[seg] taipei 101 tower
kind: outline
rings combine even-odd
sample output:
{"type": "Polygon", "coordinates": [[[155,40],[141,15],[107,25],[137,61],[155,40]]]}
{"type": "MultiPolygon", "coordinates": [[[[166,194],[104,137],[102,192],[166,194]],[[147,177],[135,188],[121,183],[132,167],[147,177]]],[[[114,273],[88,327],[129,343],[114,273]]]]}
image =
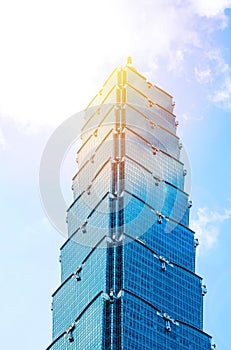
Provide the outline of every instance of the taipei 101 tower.
{"type": "Polygon", "coordinates": [[[82,145],[77,152],[78,171],[73,179],[73,201],[67,212],[68,238],[61,248],[61,284],[53,294],[52,310],[53,324],[52,342],[46,350],[209,350],[216,347],[211,344],[211,336],[203,332],[203,299],[206,293],[206,288],[201,277],[195,273],[195,255],[198,241],[189,226],[189,215],[191,204],[185,185],[188,176],[186,167],[181,160],[182,144],[176,134],[178,123],[173,112],[174,104],[171,95],[151,83],[133,67],[130,57],[127,64],[114,70],[108,78],[99,92],[89,104],[84,112],[85,123],[81,130],[82,145]]]}

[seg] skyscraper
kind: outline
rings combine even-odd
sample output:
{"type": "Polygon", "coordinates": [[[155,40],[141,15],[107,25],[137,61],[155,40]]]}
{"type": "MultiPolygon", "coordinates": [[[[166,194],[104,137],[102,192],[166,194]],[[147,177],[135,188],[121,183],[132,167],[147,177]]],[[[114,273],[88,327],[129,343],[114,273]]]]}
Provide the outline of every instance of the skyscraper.
{"type": "Polygon", "coordinates": [[[185,179],[187,171],[180,159],[182,145],[176,134],[177,123],[173,112],[174,104],[171,95],[150,83],[132,66],[130,58],[125,66],[114,70],[104,84],[102,88],[85,110],[85,124],[81,131],[82,145],[77,153],[78,171],[73,180],[73,188],[74,200],[67,212],[68,238],[61,248],[61,284],[53,295],[53,341],[47,350],[94,350],[105,349],[116,350],[123,349],[152,350],[202,350],[211,349],[211,337],[203,331],[203,297],[206,293],[206,288],[201,279],[195,272],[195,253],[198,242],[189,226],[189,214],[191,203],[185,189],[185,179]]]}

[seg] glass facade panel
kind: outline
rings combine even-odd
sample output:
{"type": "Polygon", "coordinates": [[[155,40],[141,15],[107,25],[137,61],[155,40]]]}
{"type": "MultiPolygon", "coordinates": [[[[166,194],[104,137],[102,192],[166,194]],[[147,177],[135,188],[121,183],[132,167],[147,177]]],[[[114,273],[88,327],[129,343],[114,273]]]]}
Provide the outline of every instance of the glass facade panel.
{"type": "Polygon", "coordinates": [[[99,248],[94,250],[88,259],[81,266],[81,272],[74,274],[77,270],[77,266],[53,295],[53,338],[55,338],[62,332],[66,330],[73,321],[77,315],[79,315],[99,291],[103,291],[105,287],[106,252],[104,249],[99,248]]]}
{"type": "Polygon", "coordinates": [[[211,350],[211,337],[203,331],[203,287],[201,277],[195,274],[195,254],[196,248],[193,231],[189,227],[189,208],[188,195],[184,190],[184,165],[180,160],[180,146],[179,139],[176,135],[176,127],[172,96],[151,84],[129,64],[114,70],[98,94],[90,103],[84,114],[86,122],[82,130],[82,146],[78,152],[78,171],[73,180],[73,190],[74,200],[67,212],[68,238],[61,248],[61,284],[53,295],[53,341],[47,350],[132,350],[211,350]]]}
{"type": "Polygon", "coordinates": [[[123,322],[124,326],[123,341],[123,349],[130,350],[128,349],[150,350],[150,349],[163,350],[171,349],[178,350],[198,350],[211,349],[210,337],[198,329],[196,329],[187,324],[180,322],[174,320],[170,322],[170,331],[169,328],[168,320],[150,304],[147,304],[145,301],[125,292],[123,300],[123,322]]]}

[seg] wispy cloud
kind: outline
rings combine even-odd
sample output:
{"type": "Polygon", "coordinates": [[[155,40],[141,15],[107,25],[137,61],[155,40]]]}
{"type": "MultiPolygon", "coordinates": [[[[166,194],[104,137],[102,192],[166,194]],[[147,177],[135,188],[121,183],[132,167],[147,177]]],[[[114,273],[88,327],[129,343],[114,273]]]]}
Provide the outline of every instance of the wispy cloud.
{"type": "Polygon", "coordinates": [[[227,110],[231,110],[231,76],[227,76],[227,77],[220,88],[217,90],[211,98],[213,102],[225,109],[227,110]]]}
{"type": "Polygon", "coordinates": [[[221,53],[219,49],[210,50],[205,54],[203,62],[202,62],[194,67],[194,71],[195,77],[198,83],[205,86],[207,93],[207,97],[210,102],[225,110],[231,110],[231,66],[226,62],[221,53]]]}
{"type": "Polygon", "coordinates": [[[202,84],[206,83],[211,82],[212,78],[211,69],[208,67],[204,69],[200,69],[197,67],[195,67],[194,70],[197,81],[201,84],[202,84]]]}
{"type": "Polygon", "coordinates": [[[6,141],[2,131],[0,128],[0,147],[3,149],[5,149],[6,145],[6,141]]]}
{"type": "Polygon", "coordinates": [[[218,18],[221,20],[223,29],[227,24],[227,20],[224,12],[226,8],[227,8],[231,7],[231,1],[229,0],[221,0],[217,1],[205,0],[190,0],[192,7],[197,14],[201,16],[204,16],[208,18],[218,18]]]}
{"type": "Polygon", "coordinates": [[[200,121],[198,120],[203,120],[204,116],[202,115],[195,115],[183,113],[182,116],[183,119],[186,120],[192,120],[196,121],[194,120],[200,121]]]}
{"type": "Polygon", "coordinates": [[[214,70],[216,75],[225,74],[229,73],[230,69],[230,68],[229,64],[225,61],[219,48],[214,48],[212,49],[207,51],[206,54],[206,58],[208,58],[209,62],[211,62],[213,65],[214,70]]]}
{"type": "MultiPolygon", "coordinates": [[[[146,0],[116,0],[101,0],[91,3],[89,12],[89,2],[79,2],[73,1],[67,6],[53,0],[49,1],[41,0],[35,7],[25,0],[20,1],[20,6],[17,1],[12,0],[4,3],[2,8],[1,33],[8,33],[0,37],[0,43],[2,51],[0,73],[1,77],[0,86],[0,93],[2,100],[2,111],[8,113],[17,120],[34,124],[50,124],[55,125],[84,107],[99,88],[98,84],[105,74],[105,79],[112,68],[124,62],[127,55],[133,55],[145,71],[153,70],[153,66],[162,66],[165,81],[169,80],[169,71],[178,75],[182,72],[188,77],[192,77],[195,62],[201,61],[216,43],[209,42],[208,31],[218,30],[227,23],[225,9],[231,6],[231,0],[221,0],[217,1],[205,0],[158,0],[154,1],[146,0]],[[17,13],[12,19],[12,5],[17,13]]],[[[200,81],[209,82],[211,75],[209,69],[213,72],[212,67],[198,68],[197,77],[200,81]]]]}
{"type": "Polygon", "coordinates": [[[197,214],[197,218],[191,221],[191,226],[195,233],[195,237],[199,238],[200,244],[199,248],[201,252],[209,251],[209,249],[213,248],[217,241],[221,232],[221,226],[224,221],[231,218],[231,208],[226,209],[222,212],[213,211],[208,209],[207,207],[203,207],[198,209],[197,214]]]}

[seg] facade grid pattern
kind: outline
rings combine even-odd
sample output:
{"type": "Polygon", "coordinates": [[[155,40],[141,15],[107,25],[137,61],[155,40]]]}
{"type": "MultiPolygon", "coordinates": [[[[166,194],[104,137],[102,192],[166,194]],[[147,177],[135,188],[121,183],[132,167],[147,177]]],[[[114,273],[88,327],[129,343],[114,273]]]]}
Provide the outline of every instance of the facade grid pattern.
{"type": "Polygon", "coordinates": [[[52,296],[53,324],[53,340],[47,350],[204,350],[211,350],[211,336],[203,332],[203,279],[195,273],[195,261],[196,249],[194,233],[189,227],[189,196],[185,191],[185,170],[180,158],[181,145],[176,133],[177,124],[173,112],[174,104],[170,95],[147,81],[129,62],[128,64],[113,71],[100,91],[90,103],[84,113],[85,125],[82,129],[82,146],[77,153],[78,171],[73,180],[73,202],[67,212],[68,238],[61,248],[60,260],[61,264],[61,284],[52,296]]]}

